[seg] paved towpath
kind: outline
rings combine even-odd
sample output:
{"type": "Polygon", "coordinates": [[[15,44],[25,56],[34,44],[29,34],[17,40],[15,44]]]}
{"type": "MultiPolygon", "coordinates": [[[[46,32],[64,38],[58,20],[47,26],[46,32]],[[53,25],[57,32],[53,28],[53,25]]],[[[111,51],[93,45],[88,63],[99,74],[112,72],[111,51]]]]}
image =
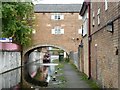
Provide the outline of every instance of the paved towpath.
{"type": "Polygon", "coordinates": [[[68,63],[64,63],[64,67],[60,69],[63,71],[62,76],[63,77],[65,78],[65,82],[60,84],[61,83],[57,84],[59,82],[61,80],[58,80],[58,78],[55,79],[57,80],[59,81],[55,81],[50,80],[50,82],[48,86],[48,88],[84,88],[82,89],[89,88],[90,90],[90,86],[83,80],[81,75],[72,65],[68,63]],[[56,84],[52,84],[55,83],[56,83],[56,84]]]}
{"type": "Polygon", "coordinates": [[[78,72],[74,69],[76,68],[72,67],[72,65],[68,63],[67,62],[64,66],[64,70],[62,71],[64,71],[64,75],[67,81],[66,84],[66,88],[90,88],[88,84],[84,81],[82,79],[82,75],[81,77],[79,73],[78,75],[78,72]]]}

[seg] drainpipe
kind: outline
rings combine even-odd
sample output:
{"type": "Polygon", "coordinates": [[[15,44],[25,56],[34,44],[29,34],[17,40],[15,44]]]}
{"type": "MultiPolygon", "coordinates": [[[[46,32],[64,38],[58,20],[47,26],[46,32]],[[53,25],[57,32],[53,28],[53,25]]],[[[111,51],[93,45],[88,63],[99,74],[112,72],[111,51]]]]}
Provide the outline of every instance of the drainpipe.
{"type": "Polygon", "coordinates": [[[22,77],[23,73],[23,66],[22,68],[23,64],[23,46],[21,44],[21,80],[20,84],[21,82],[20,87],[23,88],[23,75],[22,77]]]}
{"type": "Polygon", "coordinates": [[[88,79],[92,78],[91,77],[91,22],[90,24],[91,18],[91,14],[90,1],[88,3],[88,18],[89,16],[88,21],[88,54],[89,66],[89,75],[88,79]]]}

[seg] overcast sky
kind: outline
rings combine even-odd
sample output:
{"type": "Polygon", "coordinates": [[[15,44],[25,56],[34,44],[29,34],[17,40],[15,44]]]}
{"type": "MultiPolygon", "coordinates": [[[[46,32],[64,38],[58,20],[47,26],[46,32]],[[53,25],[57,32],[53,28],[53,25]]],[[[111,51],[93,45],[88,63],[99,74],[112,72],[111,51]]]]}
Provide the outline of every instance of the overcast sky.
{"type": "Polygon", "coordinates": [[[84,0],[34,0],[34,3],[45,4],[82,4],[84,0]]]}

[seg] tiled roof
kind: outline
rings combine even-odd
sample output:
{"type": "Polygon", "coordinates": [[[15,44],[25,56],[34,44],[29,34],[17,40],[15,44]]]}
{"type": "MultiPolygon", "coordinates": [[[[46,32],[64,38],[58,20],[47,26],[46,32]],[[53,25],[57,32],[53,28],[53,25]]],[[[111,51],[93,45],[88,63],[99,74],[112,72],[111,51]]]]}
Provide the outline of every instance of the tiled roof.
{"type": "Polygon", "coordinates": [[[55,12],[64,12],[62,13],[67,12],[80,12],[81,8],[82,5],[80,4],[36,4],[34,7],[34,12],[52,12],[50,13],[55,12]]]}

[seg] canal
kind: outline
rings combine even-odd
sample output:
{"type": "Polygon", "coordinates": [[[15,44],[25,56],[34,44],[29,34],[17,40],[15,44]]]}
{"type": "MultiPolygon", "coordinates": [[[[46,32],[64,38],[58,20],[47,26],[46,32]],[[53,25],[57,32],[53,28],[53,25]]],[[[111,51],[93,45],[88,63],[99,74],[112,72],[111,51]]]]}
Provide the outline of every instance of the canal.
{"type": "Polygon", "coordinates": [[[22,67],[15,68],[13,69],[0,74],[0,90],[7,88],[21,88],[21,84],[20,84],[22,80],[21,76],[22,77],[21,69],[22,70],[23,68],[25,73],[25,78],[27,82],[28,82],[34,86],[47,87],[48,84],[51,79],[53,79],[52,75],[53,76],[55,72],[55,66],[59,65],[58,64],[52,63],[52,61],[55,61],[53,60],[58,59],[58,56],[54,56],[52,57],[51,57],[51,63],[47,63],[49,64],[45,63],[43,64],[40,59],[35,61],[29,62],[28,62],[22,67]]]}
{"type": "Polygon", "coordinates": [[[27,64],[24,71],[25,71],[26,81],[36,86],[45,87],[47,87],[49,83],[49,82],[54,74],[55,72],[55,66],[59,65],[56,63],[51,63],[53,62],[49,63],[40,63],[39,59],[38,61],[35,61],[31,63],[27,63],[27,64]]]}

